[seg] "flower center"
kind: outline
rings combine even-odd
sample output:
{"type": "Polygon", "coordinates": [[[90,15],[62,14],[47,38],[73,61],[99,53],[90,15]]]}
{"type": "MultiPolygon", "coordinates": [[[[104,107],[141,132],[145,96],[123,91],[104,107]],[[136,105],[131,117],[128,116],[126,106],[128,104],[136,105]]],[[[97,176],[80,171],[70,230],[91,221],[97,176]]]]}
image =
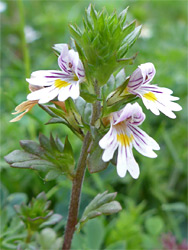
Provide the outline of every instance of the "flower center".
{"type": "Polygon", "coordinates": [[[153,102],[157,100],[156,96],[154,96],[156,95],[151,92],[147,92],[149,93],[146,93],[142,96],[149,100],[153,101],[153,102]]]}
{"type": "Polygon", "coordinates": [[[67,82],[60,79],[56,79],[55,82],[55,87],[61,89],[62,87],[66,87],[70,85],[71,84],[67,82]]]}
{"type": "Polygon", "coordinates": [[[132,142],[134,137],[133,136],[132,134],[130,137],[125,134],[121,133],[119,134],[117,134],[117,141],[121,143],[121,145],[127,147],[125,146],[129,146],[131,142],[132,142]]]}
{"type": "Polygon", "coordinates": [[[73,79],[74,81],[78,81],[79,80],[78,76],[74,73],[73,79]]]}
{"type": "Polygon", "coordinates": [[[69,64],[69,68],[73,68],[71,67],[73,66],[71,62],[69,62],[68,66],[69,64]]]}

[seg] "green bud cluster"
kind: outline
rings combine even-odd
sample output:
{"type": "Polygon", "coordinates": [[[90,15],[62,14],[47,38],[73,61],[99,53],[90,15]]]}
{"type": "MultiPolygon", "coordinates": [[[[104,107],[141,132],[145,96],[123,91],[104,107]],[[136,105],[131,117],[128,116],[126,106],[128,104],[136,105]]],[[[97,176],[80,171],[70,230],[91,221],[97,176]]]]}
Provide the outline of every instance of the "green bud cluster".
{"type": "Polygon", "coordinates": [[[134,58],[124,58],[129,49],[134,43],[138,37],[141,30],[141,26],[136,27],[136,20],[126,25],[127,8],[118,15],[115,11],[113,14],[109,15],[104,8],[101,12],[97,12],[91,4],[86,11],[85,19],[83,19],[84,29],[82,32],[77,25],[72,25],[69,26],[71,34],[75,40],[76,46],[81,58],[84,65],[88,80],[95,78],[101,86],[105,84],[113,72],[123,67],[128,64],[132,64],[134,58]]]}
{"type": "Polygon", "coordinates": [[[49,206],[50,206],[51,202],[47,200],[47,198],[44,192],[41,192],[36,198],[32,198],[32,200],[28,205],[24,204],[19,205],[15,205],[15,209],[17,213],[25,224],[26,224],[27,228],[32,231],[36,231],[40,228],[42,228],[45,226],[53,225],[62,219],[62,216],[58,214],[54,214],[52,210],[48,210],[49,206]]]}

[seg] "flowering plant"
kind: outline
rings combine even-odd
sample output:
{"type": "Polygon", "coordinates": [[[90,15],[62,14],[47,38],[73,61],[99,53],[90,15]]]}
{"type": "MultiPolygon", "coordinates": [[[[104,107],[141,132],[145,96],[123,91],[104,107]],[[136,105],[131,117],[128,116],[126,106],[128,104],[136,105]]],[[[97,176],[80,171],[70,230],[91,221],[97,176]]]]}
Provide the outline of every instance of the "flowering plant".
{"type": "Polygon", "coordinates": [[[86,167],[88,167],[90,173],[102,171],[111,163],[116,163],[118,176],[124,178],[127,170],[134,179],[138,178],[140,173],[138,164],[134,158],[132,150],[133,146],[142,155],[152,158],[157,156],[153,150],[159,150],[160,148],[156,141],[147,134],[139,127],[145,119],[145,115],[141,107],[135,100],[141,98],[146,108],[152,111],[157,116],[160,111],[170,118],[175,118],[173,111],[178,111],[182,109],[175,101],[179,98],[171,96],[171,90],[150,84],[156,72],[154,65],[150,63],[141,64],[130,76],[125,77],[126,66],[133,64],[136,54],[129,58],[124,57],[138,38],[141,30],[141,26],[136,27],[135,21],[126,24],[127,8],[118,15],[115,11],[111,16],[105,11],[97,12],[91,4],[86,11],[83,30],[76,26],[70,25],[70,32],[74,40],[74,44],[71,48],[68,44],[55,44],[53,48],[58,58],[58,65],[61,70],[41,70],[33,72],[27,80],[31,93],[27,95],[27,100],[16,107],[16,114],[22,113],[10,121],[14,122],[20,120],[36,104],[52,117],[47,124],[66,124],[83,142],[79,160],[76,164],[71,144],[67,136],[64,145],[59,138],[55,138],[51,135],[49,139],[43,135],[39,135],[39,144],[32,141],[20,141],[23,150],[15,150],[4,158],[12,167],[32,169],[45,172],[45,181],[56,179],[60,175],[66,175],[72,182],[72,191],[68,219],[64,238],[63,249],[70,249],[72,238],[75,230],[92,218],[105,214],[112,214],[121,210],[121,205],[115,199],[116,193],[106,193],[98,194],[85,209],[80,221],[78,223],[78,213],[81,189],[86,167]],[[116,80],[114,84],[110,84],[110,77],[116,80]],[[115,85],[118,80],[118,86],[115,85]]]}

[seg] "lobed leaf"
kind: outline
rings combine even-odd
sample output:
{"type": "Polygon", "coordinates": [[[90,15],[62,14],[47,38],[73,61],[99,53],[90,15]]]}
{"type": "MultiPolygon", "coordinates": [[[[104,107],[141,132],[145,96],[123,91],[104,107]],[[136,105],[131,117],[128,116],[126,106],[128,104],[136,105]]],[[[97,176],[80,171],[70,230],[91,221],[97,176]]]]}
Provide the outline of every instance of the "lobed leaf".
{"type": "Polygon", "coordinates": [[[89,204],[85,209],[79,223],[80,226],[83,226],[84,223],[90,219],[94,218],[101,215],[107,215],[119,212],[122,209],[120,204],[118,203],[120,202],[114,201],[114,200],[117,194],[118,193],[109,193],[108,195],[108,191],[103,192],[105,193],[99,194],[89,203],[89,204]]]}
{"type": "Polygon", "coordinates": [[[18,168],[22,168],[36,170],[46,172],[45,180],[48,181],[55,179],[62,174],[66,174],[69,176],[71,176],[74,169],[75,162],[73,152],[71,145],[68,140],[67,136],[65,140],[65,145],[63,145],[59,138],[54,139],[51,133],[50,139],[40,133],[39,138],[39,144],[35,142],[30,140],[24,140],[19,142],[23,150],[16,150],[5,156],[5,160],[9,163],[11,167],[18,168]]]}

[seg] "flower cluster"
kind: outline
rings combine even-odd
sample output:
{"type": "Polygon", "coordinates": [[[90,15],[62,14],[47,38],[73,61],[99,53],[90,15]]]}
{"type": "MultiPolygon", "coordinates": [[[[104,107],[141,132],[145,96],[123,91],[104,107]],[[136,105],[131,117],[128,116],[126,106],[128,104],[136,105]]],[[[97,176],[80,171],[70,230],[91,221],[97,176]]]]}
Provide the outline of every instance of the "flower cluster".
{"type": "MultiPolygon", "coordinates": [[[[113,157],[116,150],[118,150],[117,161],[117,172],[120,177],[125,177],[127,170],[135,180],[139,175],[139,167],[133,155],[132,151],[133,147],[141,154],[148,157],[153,158],[157,156],[153,150],[159,150],[160,148],[156,141],[139,128],[145,119],[145,115],[138,103],[128,103],[124,108],[118,111],[111,113],[109,117],[110,121],[110,129],[106,135],[99,141],[99,145],[104,151],[101,159],[105,162],[109,162],[113,157]]],[[[31,92],[27,97],[28,100],[16,107],[16,114],[22,112],[19,116],[10,121],[17,121],[35,105],[38,103],[41,104],[52,102],[57,98],[59,102],[63,102],[70,97],[74,100],[80,96],[80,84],[86,80],[84,66],[79,58],[79,54],[72,49],[69,49],[67,44],[56,44],[53,48],[58,54],[58,64],[61,70],[44,70],[36,71],[31,74],[31,78],[27,79],[31,92]]],[[[176,116],[172,111],[180,111],[182,107],[173,101],[180,99],[171,95],[172,91],[169,89],[150,84],[156,72],[154,65],[151,63],[140,64],[129,78],[128,83],[123,92],[125,96],[130,94],[141,98],[146,108],[152,111],[155,115],[159,115],[160,111],[170,118],[175,118],[176,116]]]]}
{"type": "MultiPolygon", "coordinates": [[[[104,151],[102,158],[105,162],[112,159],[115,151],[118,147],[117,168],[117,172],[120,177],[124,177],[128,170],[133,178],[138,178],[139,174],[139,167],[133,156],[132,147],[133,147],[140,153],[145,156],[152,158],[158,156],[152,151],[160,149],[158,144],[142,130],[137,127],[141,125],[145,118],[145,116],[141,108],[138,103],[132,104],[128,103],[122,110],[113,113],[110,120],[111,126],[109,132],[100,140],[99,145],[104,151]]],[[[146,108],[151,110],[155,115],[159,115],[160,111],[170,118],[174,118],[177,116],[171,111],[179,111],[182,109],[180,105],[172,101],[180,99],[170,95],[173,93],[170,89],[158,87],[158,86],[149,84],[152,80],[156,72],[154,65],[151,63],[146,63],[140,65],[133,73],[130,77],[129,81],[124,93],[129,95],[130,93],[141,98],[146,108]]]]}

